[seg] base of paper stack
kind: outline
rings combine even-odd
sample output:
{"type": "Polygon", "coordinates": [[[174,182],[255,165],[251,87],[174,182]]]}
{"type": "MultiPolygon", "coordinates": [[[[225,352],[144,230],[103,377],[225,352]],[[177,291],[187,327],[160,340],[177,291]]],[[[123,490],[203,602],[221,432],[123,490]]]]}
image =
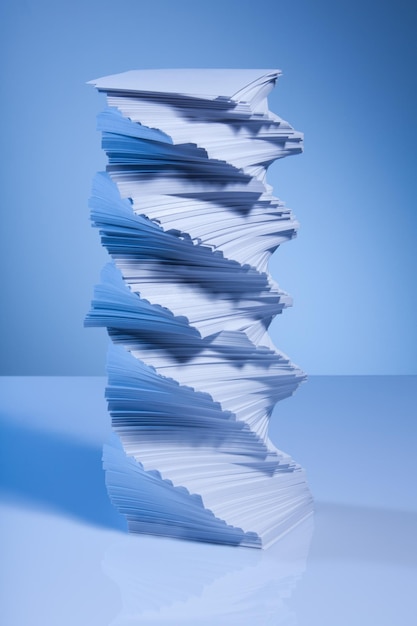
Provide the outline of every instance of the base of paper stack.
{"type": "MultiPolygon", "coordinates": [[[[165,536],[182,539],[258,548],[267,548],[294,528],[305,519],[312,515],[311,507],[301,502],[306,494],[301,489],[298,494],[298,501],[294,498],[292,480],[281,481],[279,477],[260,477],[272,491],[265,507],[265,496],[258,496],[256,491],[251,493],[251,485],[242,480],[239,491],[247,489],[250,496],[242,494],[233,504],[234,511],[233,518],[240,518],[240,527],[229,523],[204,506],[204,501],[200,495],[192,494],[184,487],[174,486],[170,480],[162,478],[157,470],[146,471],[141,463],[126,454],[118,439],[115,435],[111,442],[103,447],[103,462],[106,473],[106,484],[111,501],[126,518],[129,532],[165,536]]],[[[297,473],[292,478],[303,483],[304,477],[297,473]]],[[[266,487],[259,484],[259,488],[266,487]]]]}
{"type": "Polygon", "coordinates": [[[104,448],[103,460],[106,473],[106,484],[111,501],[126,518],[129,532],[161,535],[192,540],[260,548],[269,546],[311,514],[312,504],[303,469],[286,454],[276,449],[270,441],[260,438],[248,426],[222,410],[209,396],[158,374],[155,369],[136,359],[122,348],[111,346],[108,357],[109,384],[106,393],[112,418],[114,433],[111,441],[104,448]]]}

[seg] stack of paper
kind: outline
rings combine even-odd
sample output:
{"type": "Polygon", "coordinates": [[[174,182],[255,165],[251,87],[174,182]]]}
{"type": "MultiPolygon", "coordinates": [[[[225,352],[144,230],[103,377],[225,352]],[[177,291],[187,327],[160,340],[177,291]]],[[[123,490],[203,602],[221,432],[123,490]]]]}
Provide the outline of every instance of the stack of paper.
{"type": "Polygon", "coordinates": [[[267,70],[150,70],[129,72],[92,81],[99,90],[107,93],[108,107],[98,118],[109,163],[106,173],[96,175],[91,203],[92,220],[113,260],[104,270],[85,324],[106,327],[114,345],[109,354],[107,395],[115,437],[104,453],[107,486],[112,500],[127,519],[129,530],[247,546],[267,546],[311,513],[311,499],[302,469],[288,456],[275,448],[268,438],[268,422],[275,402],[292,394],[305,375],[284,355],[276,351],[266,331],[272,319],[292,302],[267,273],[269,255],[283,242],[294,237],[297,225],[290,211],[272,193],[265,179],[267,168],[275,159],[301,151],[302,136],[268,110],[266,99],[280,72],[267,70]]]}

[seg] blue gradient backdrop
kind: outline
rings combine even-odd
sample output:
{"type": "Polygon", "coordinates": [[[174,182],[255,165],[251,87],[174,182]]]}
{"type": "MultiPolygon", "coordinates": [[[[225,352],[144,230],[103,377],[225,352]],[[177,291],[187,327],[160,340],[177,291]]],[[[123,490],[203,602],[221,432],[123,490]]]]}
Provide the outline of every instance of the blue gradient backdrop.
{"type": "Polygon", "coordinates": [[[93,174],[105,164],[94,120],[105,99],[84,83],[93,78],[134,68],[183,67],[279,67],[285,73],[271,98],[270,108],[305,133],[305,154],[276,163],[270,170],[269,179],[277,195],[293,208],[302,225],[298,239],[278,249],[270,268],[282,287],[294,296],[294,307],[274,321],[271,333],[276,344],[309,374],[416,374],[416,265],[417,217],[415,209],[416,85],[416,41],[417,5],[413,1],[381,2],[374,0],[262,0],[250,1],[132,0],[74,0],[70,3],[48,0],[4,1],[0,8],[2,75],[1,121],[2,321],[1,375],[103,375],[107,340],[103,330],[83,330],[83,319],[106,256],[99,243],[98,235],[89,225],[87,203],[93,174]]]}

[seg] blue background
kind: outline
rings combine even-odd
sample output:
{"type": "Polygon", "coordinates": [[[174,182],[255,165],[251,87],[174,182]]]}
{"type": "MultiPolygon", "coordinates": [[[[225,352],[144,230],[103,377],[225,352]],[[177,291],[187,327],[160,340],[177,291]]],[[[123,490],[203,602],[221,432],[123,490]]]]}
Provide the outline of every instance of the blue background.
{"type": "Polygon", "coordinates": [[[104,98],[85,82],[94,78],[135,68],[191,67],[279,67],[284,74],[270,99],[270,108],[305,133],[305,154],[273,164],[268,179],[277,194],[292,208],[302,224],[298,239],[279,248],[269,268],[282,287],[294,296],[294,306],[274,321],[271,333],[277,346],[310,374],[417,374],[415,309],[417,217],[414,209],[416,124],[416,3],[401,0],[391,4],[374,0],[318,0],[194,1],[92,0],[63,3],[46,0],[12,2],[5,0],[0,7],[2,75],[1,87],[2,307],[0,374],[16,375],[103,375],[107,340],[104,330],[83,328],[83,319],[106,256],[99,243],[98,234],[90,228],[87,205],[92,176],[105,165],[94,118],[104,105],[104,98]]]}

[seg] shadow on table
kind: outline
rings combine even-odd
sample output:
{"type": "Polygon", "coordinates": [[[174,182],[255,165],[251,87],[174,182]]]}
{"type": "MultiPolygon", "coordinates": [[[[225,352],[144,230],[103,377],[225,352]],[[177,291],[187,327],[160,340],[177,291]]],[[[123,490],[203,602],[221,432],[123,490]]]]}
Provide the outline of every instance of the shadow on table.
{"type": "Polygon", "coordinates": [[[0,493],[4,499],[20,502],[59,513],[96,526],[121,530],[126,528],[125,522],[110,503],[105,485],[101,459],[102,455],[102,447],[55,433],[37,430],[22,426],[0,417],[0,493]]]}

